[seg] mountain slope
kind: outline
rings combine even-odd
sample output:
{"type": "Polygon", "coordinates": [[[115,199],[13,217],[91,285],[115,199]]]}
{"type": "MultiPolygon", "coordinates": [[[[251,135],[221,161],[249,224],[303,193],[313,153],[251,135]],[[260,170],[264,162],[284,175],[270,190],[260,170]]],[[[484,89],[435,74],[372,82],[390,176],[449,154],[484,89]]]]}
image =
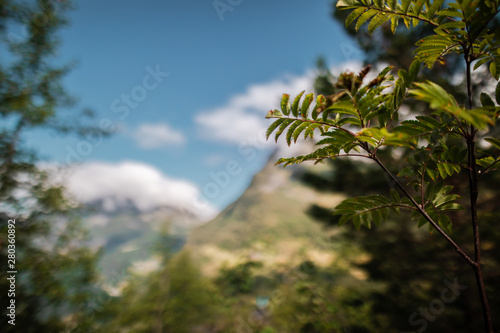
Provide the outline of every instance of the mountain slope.
{"type": "MultiPolygon", "coordinates": [[[[214,275],[224,262],[230,265],[246,259],[258,260],[270,269],[282,265],[290,266],[308,259],[319,265],[328,265],[334,257],[330,250],[333,245],[328,240],[332,231],[327,231],[318,223],[304,213],[313,202],[332,207],[336,205],[344,198],[342,195],[320,194],[302,184],[298,178],[306,167],[302,166],[287,167],[275,166],[276,156],[272,156],[263,170],[254,177],[249,187],[241,197],[223,211],[211,222],[193,229],[188,239],[187,246],[200,261],[202,268],[207,275],[214,275]]],[[[321,170],[317,165],[314,169],[321,170]]]]}

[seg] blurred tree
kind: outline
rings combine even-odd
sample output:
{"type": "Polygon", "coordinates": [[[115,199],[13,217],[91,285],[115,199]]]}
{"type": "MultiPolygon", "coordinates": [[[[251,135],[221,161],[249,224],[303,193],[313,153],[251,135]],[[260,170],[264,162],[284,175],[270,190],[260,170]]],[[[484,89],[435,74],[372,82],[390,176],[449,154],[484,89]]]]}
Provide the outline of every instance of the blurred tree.
{"type": "Polygon", "coordinates": [[[217,332],[222,331],[220,326],[226,325],[228,322],[217,320],[221,314],[220,306],[222,302],[219,298],[217,290],[213,284],[201,274],[193,262],[189,253],[185,250],[171,256],[171,253],[162,253],[162,263],[156,271],[146,276],[132,276],[124,289],[120,298],[113,302],[110,312],[114,314],[114,318],[106,325],[99,329],[103,332],[180,332],[217,332]]]}
{"type": "Polygon", "coordinates": [[[86,332],[91,331],[92,323],[89,319],[94,316],[96,307],[105,298],[96,285],[95,254],[86,247],[87,235],[79,224],[75,203],[69,200],[64,188],[55,182],[46,168],[42,167],[36,154],[24,140],[27,132],[34,129],[52,130],[56,133],[75,133],[81,135],[104,135],[104,131],[84,124],[89,114],[86,110],[79,115],[69,109],[73,101],[64,91],[60,81],[70,67],[55,67],[53,58],[57,45],[56,32],[65,23],[64,14],[70,7],[70,1],[41,0],[25,2],[13,0],[0,0],[0,117],[2,121],[0,127],[0,247],[2,267],[0,274],[1,305],[4,310],[14,297],[7,296],[10,284],[6,281],[8,245],[15,245],[15,265],[9,269],[17,271],[15,279],[15,326],[6,323],[12,318],[3,315],[1,321],[2,332],[58,332],[77,327],[86,332]],[[15,244],[8,242],[8,219],[15,220],[15,244]]]}
{"type": "MultiPolygon", "coordinates": [[[[380,327],[375,319],[372,301],[365,296],[370,292],[380,289],[379,285],[369,282],[353,279],[349,272],[335,265],[326,269],[317,267],[310,261],[305,261],[287,273],[289,277],[278,287],[270,301],[273,327],[280,332],[312,333],[335,332],[354,332],[358,333],[369,332],[377,332],[380,327]]],[[[349,244],[345,244],[346,248],[353,248],[349,244]]]]}
{"type": "Polygon", "coordinates": [[[222,267],[218,276],[216,282],[224,293],[230,296],[234,296],[243,293],[249,293],[254,290],[255,278],[253,274],[253,269],[263,266],[262,263],[252,260],[248,260],[238,264],[234,267],[222,267]]]}

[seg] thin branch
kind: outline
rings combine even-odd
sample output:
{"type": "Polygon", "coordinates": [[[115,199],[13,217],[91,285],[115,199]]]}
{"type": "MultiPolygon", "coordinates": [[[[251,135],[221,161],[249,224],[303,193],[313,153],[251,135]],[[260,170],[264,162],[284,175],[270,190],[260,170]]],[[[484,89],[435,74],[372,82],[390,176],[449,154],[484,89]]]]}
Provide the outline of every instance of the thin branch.
{"type": "Polygon", "coordinates": [[[480,173],[479,173],[478,177],[480,177],[486,173],[491,171],[493,171],[489,169],[494,166],[496,164],[500,162],[500,159],[497,160],[493,163],[491,164],[487,167],[480,173]]]}
{"type": "Polygon", "coordinates": [[[394,207],[399,207],[406,208],[414,210],[416,210],[418,209],[414,207],[409,205],[399,204],[386,204],[388,205],[384,205],[372,208],[367,209],[362,211],[355,215],[357,215],[362,214],[367,212],[374,211],[380,209],[394,207]]]}
{"type": "MultiPolygon", "coordinates": [[[[321,161],[325,159],[332,159],[338,157],[360,157],[364,158],[371,159],[371,157],[366,155],[358,154],[339,154],[335,155],[329,155],[316,158],[310,158],[302,160],[304,161],[321,161]]],[[[278,164],[287,163],[284,161],[281,163],[276,163],[278,164]]]]}
{"type": "MultiPolygon", "coordinates": [[[[469,173],[469,191],[472,228],[473,228],[474,246],[475,259],[473,267],[475,274],[483,311],[485,327],[485,332],[493,333],[493,329],[489,305],[487,297],[482,273],[481,260],[481,255],[480,238],[477,211],[478,188],[479,176],[477,168],[476,148],[475,139],[476,130],[473,125],[470,125],[470,131],[469,135],[466,139],[467,143],[469,173]]],[[[469,51],[471,50],[467,47],[464,57],[466,64],[467,90],[469,106],[468,107],[470,111],[473,107],[472,100],[471,66],[471,61],[469,51]]]]}
{"type": "Polygon", "coordinates": [[[337,154],[339,155],[334,155],[330,157],[361,157],[371,159],[371,157],[367,155],[357,154],[337,154]]]}
{"type": "Polygon", "coordinates": [[[449,243],[454,247],[455,251],[459,253],[472,267],[475,267],[475,263],[462,249],[459,245],[454,242],[426,212],[423,207],[421,207],[395,177],[376,156],[371,157],[384,171],[395,183],[397,186],[413,204],[417,210],[449,243]]]}

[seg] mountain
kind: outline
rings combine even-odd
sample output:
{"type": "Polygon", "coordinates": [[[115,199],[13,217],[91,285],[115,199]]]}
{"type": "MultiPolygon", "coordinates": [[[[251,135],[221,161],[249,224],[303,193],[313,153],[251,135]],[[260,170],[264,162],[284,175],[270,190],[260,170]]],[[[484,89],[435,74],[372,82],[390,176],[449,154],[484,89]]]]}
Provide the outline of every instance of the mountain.
{"type": "Polygon", "coordinates": [[[117,287],[126,279],[130,271],[140,275],[146,275],[159,267],[161,260],[157,253],[160,242],[168,242],[170,248],[173,252],[177,252],[184,246],[187,230],[183,223],[187,218],[191,223],[195,217],[184,210],[171,207],[160,207],[146,211],[139,210],[133,205],[118,207],[111,211],[99,208],[101,204],[95,201],[88,213],[83,216],[83,223],[88,227],[93,247],[101,249],[101,257],[99,261],[99,269],[103,277],[103,283],[108,286],[111,293],[119,293],[117,287]]]}
{"type": "MultiPolygon", "coordinates": [[[[263,263],[262,271],[266,272],[275,271],[278,267],[288,268],[309,260],[320,266],[328,266],[334,258],[333,243],[329,240],[334,231],[325,229],[305,213],[312,203],[334,208],[345,197],[340,194],[321,194],[304,185],[299,179],[305,170],[311,170],[311,166],[306,165],[283,167],[274,165],[278,158],[277,153],[272,155],[265,166],[253,179],[245,192],[210,222],[203,224],[197,215],[186,209],[167,205],[147,210],[139,209],[133,200],[116,199],[106,196],[87,203],[90,209],[83,219],[84,223],[88,228],[94,246],[103,249],[99,265],[105,284],[109,286],[111,291],[118,293],[117,287],[125,281],[130,271],[145,276],[159,267],[161,261],[157,251],[160,242],[167,243],[174,253],[184,247],[199,261],[205,275],[214,277],[223,265],[231,266],[251,259],[263,263]]],[[[316,164],[312,170],[319,173],[328,169],[316,164]]]]}
{"type": "MultiPolygon", "coordinates": [[[[243,195],[208,223],[193,229],[189,235],[186,247],[199,261],[205,274],[212,276],[224,265],[233,265],[244,260],[262,261],[265,269],[273,270],[277,267],[295,265],[308,259],[320,266],[329,265],[334,258],[334,252],[331,251],[334,246],[329,239],[334,231],[325,229],[305,213],[312,203],[333,207],[345,198],[340,194],[321,194],[304,185],[299,179],[308,166],[290,166],[286,168],[274,165],[278,158],[275,153],[261,171],[255,175],[251,183],[243,195]]],[[[320,172],[325,169],[317,165],[313,170],[320,172]]]]}

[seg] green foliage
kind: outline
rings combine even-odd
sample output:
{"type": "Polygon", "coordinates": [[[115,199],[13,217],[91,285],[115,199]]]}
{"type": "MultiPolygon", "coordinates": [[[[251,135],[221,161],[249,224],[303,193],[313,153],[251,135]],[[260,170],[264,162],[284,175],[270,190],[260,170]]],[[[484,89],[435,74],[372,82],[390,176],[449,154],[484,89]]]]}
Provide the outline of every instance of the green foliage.
{"type": "MultiPolygon", "coordinates": [[[[87,319],[95,314],[94,304],[97,297],[101,300],[102,292],[96,284],[97,275],[95,270],[96,254],[88,248],[88,237],[79,223],[76,207],[67,197],[63,187],[51,181],[49,172],[39,167],[37,155],[25,143],[25,134],[34,129],[50,130],[56,133],[68,133],[97,132],[96,128],[85,125],[85,116],[64,113],[73,103],[73,99],[65,93],[61,80],[69,70],[69,66],[56,66],[53,57],[56,51],[57,42],[56,33],[65,23],[65,13],[71,6],[69,1],[42,0],[28,1],[7,0],[0,2],[0,46],[2,53],[0,64],[0,180],[0,250],[2,262],[7,263],[7,220],[16,219],[16,255],[18,272],[16,282],[16,326],[7,324],[8,317],[3,316],[1,327],[6,332],[61,332],[76,326],[83,331],[91,331],[92,323],[87,319]],[[22,31],[21,35],[15,31],[22,31]]],[[[7,291],[6,269],[0,273],[0,288],[7,291]]],[[[2,307],[7,307],[8,298],[6,292],[2,296],[2,307]]]]}
{"type": "MultiPolygon", "coordinates": [[[[486,64],[494,81],[500,77],[500,59],[498,29],[493,30],[500,3],[496,0],[481,1],[467,0],[446,1],[400,0],[338,0],[336,8],[351,11],[345,18],[346,27],[354,23],[357,32],[365,22],[370,35],[380,27],[390,25],[391,33],[396,33],[399,23],[403,22],[408,29],[415,29],[420,23],[429,28],[427,34],[415,42],[414,58],[407,71],[400,69],[396,79],[390,74],[392,67],[385,68],[369,83],[364,82],[370,67],[365,67],[358,75],[348,72],[341,74],[335,84],[335,93],[324,97],[319,96],[310,114],[306,109],[310,107],[310,97],[302,104],[300,118],[295,112],[291,115],[278,110],[270,111],[266,117],[277,119],[269,128],[268,137],[276,130],[276,140],[285,132],[288,146],[305,131],[304,139],[311,138],[317,128],[322,138],[315,143],[321,147],[307,155],[279,159],[277,164],[291,165],[309,161],[319,162],[342,157],[357,157],[374,162],[388,177],[392,189],[389,196],[371,195],[347,199],[337,206],[335,212],[341,225],[351,220],[357,229],[362,225],[370,228],[373,222],[378,226],[387,219],[390,211],[399,212],[399,207],[408,209],[419,227],[429,223],[430,232],[437,230],[475,271],[482,301],[486,332],[493,332],[487,297],[481,272],[478,206],[479,180],[487,173],[498,169],[500,141],[495,128],[500,110],[495,103],[500,101],[498,84],[494,98],[483,92],[474,96],[472,72],[486,64]],[[468,174],[470,220],[474,231],[474,259],[448,235],[452,233],[452,212],[463,209],[454,178],[468,174]],[[465,94],[447,92],[448,83],[441,84],[431,81],[418,82],[418,75],[422,64],[430,70],[445,64],[449,54],[463,59],[465,94]],[[401,119],[401,105],[413,105],[408,100],[425,105],[431,110],[420,109],[413,119],[401,119]],[[393,153],[400,155],[404,162],[398,169],[389,164],[394,158],[393,153]],[[463,104],[454,96],[466,96],[463,104]],[[477,149],[489,145],[493,148],[485,150],[477,149]]],[[[303,91],[295,100],[296,105],[304,93],[303,91]]]]}
{"type": "MultiPolygon", "coordinates": [[[[372,220],[376,225],[380,225],[382,221],[387,219],[388,213],[390,208],[398,207],[398,204],[392,203],[389,199],[379,195],[373,195],[369,196],[359,197],[352,199],[348,199],[344,201],[336,207],[336,214],[341,216],[338,224],[343,224],[348,221],[352,220],[355,227],[359,229],[361,225],[371,226],[372,220]]],[[[399,197],[396,191],[395,195],[399,197]]]]}
{"type": "MultiPolygon", "coordinates": [[[[430,217],[436,219],[435,224],[450,230],[449,218],[442,213],[459,208],[457,195],[446,196],[446,204],[437,204],[434,194],[434,182],[445,179],[467,168],[467,151],[449,145],[449,140],[465,139],[479,130],[486,131],[497,121],[500,109],[487,94],[481,94],[482,106],[471,109],[458,103],[456,99],[439,85],[433,82],[415,82],[422,63],[430,67],[450,52],[467,55],[471,61],[482,57],[482,53],[489,49],[498,50],[497,41],[485,26],[498,12],[498,4],[489,1],[469,3],[461,2],[455,3],[402,1],[337,1],[337,8],[353,10],[346,20],[346,26],[357,20],[357,30],[364,22],[369,22],[368,30],[372,32],[383,23],[390,21],[393,32],[401,19],[409,29],[421,23],[434,26],[435,35],[430,35],[418,42],[414,60],[408,71],[399,70],[397,80],[390,73],[391,67],[385,68],[373,79],[365,84],[365,78],[371,67],[367,66],[358,74],[342,73],[335,84],[336,93],[328,96],[319,95],[310,112],[313,94],[308,94],[300,105],[303,92],[296,96],[289,114],[289,95],[284,93],[280,110],[270,111],[266,117],[276,119],[267,130],[268,138],[274,131],[276,140],[285,133],[287,145],[297,141],[303,133],[304,139],[313,138],[315,131],[319,131],[322,138],[316,143],[321,147],[310,154],[277,160],[286,166],[307,161],[319,162],[328,159],[347,156],[364,157],[382,165],[377,153],[387,147],[403,147],[409,150],[406,167],[400,170],[398,176],[407,178],[409,187],[415,190],[416,194],[405,193],[406,197],[400,201],[380,196],[371,196],[345,200],[337,209],[341,224],[352,220],[357,228],[361,225],[370,227],[372,222],[378,224],[385,220],[389,211],[402,207],[416,210],[413,217],[419,220],[419,225],[425,224],[430,217]],[[432,110],[432,115],[421,115],[412,120],[399,121],[399,110],[409,97],[427,103],[432,110]]],[[[498,156],[484,156],[476,163],[485,172],[497,166],[498,156]]],[[[448,194],[452,188],[443,187],[448,194]]]]}
{"type": "Polygon", "coordinates": [[[303,274],[291,281],[280,284],[279,289],[271,299],[270,311],[272,315],[274,326],[281,332],[343,332],[347,331],[358,332],[381,332],[378,323],[374,319],[376,310],[372,308],[372,303],[364,298],[364,294],[381,289],[377,284],[356,281],[352,284],[345,284],[346,280],[354,281],[352,276],[344,276],[338,273],[340,268],[336,268],[338,275],[333,275],[303,274]],[[326,283],[332,280],[336,283],[326,283]]]}
{"type": "Polygon", "coordinates": [[[494,41],[496,37],[493,33],[488,33],[486,29],[487,23],[493,19],[498,11],[498,1],[467,1],[445,2],[444,0],[426,1],[397,0],[393,1],[373,1],[341,0],[337,2],[337,7],[341,9],[354,9],[345,21],[347,26],[356,21],[356,31],[365,23],[368,22],[368,32],[372,33],[383,24],[390,21],[392,33],[396,31],[401,20],[408,29],[417,27],[420,23],[430,25],[434,30],[435,34],[427,36],[417,43],[416,57],[431,69],[436,61],[443,62],[446,55],[452,52],[463,53],[472,60],[478,60],[473,69],[479,68],[482,64],[489,64],[490,73],[497,79],[499,78],[500,55],[494,41]]]}
{"type": "Polygon", "coordinates": [[[220,272],[219,277],[215,280],[227,294],[232,295],[243,294],[251,292],[254,286],[255,279],[252,273],[252,270],[263,265],[259,262],[249,260],[245,262],[239,264],[234,267],[223,267],[220,272]]]}
{"type": "Polygon", "coordinates": [[[130,330],[136,332],[150,332],[154,330],[169,332],[192,332],[193,328],[212,327],[217,318],[220,309],[218,307],[222,302],[218,299],[217,292],[212,283],[207,278],[203,277],[187,251],[182,251],[172,256],[171,259],[167,260],[171,253],[164,252],[163,265],[147,276],[133,276],[129,278],[127,285],[119,299],[112,304],[113,319],[104,326],[101,326],[99,332],[121,332],[125,330],[130,330]]]}

